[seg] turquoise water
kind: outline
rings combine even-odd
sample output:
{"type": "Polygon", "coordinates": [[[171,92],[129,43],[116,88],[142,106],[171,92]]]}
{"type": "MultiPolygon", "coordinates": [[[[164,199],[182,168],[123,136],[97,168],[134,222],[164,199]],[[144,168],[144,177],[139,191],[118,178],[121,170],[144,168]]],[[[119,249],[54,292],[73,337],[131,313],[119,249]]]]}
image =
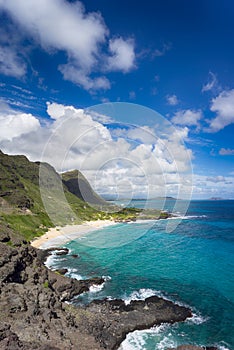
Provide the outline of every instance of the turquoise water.
{"type": "MultiPolygon", "coordinates": [[[[122,345],[122,349],[147,350],[166,349],[170,347],[187,343],[201,345],[215,345],[222,349],[234,349],[234,334],[233,330],[234,318],[234,266],[233,261],[234,243],[234,201],[191,201],[188,212],[187,217],[183,219],[174,231],[167,234],[165,230],[168,220],[152,221],[109,226],[67,244],[72,254],[77,253],[81,256],[77,260],[71,256],[53,258],[54,267],[69,267],[69,275],[76,278],[98,276],[106,276],[106,281],[102,289],[96,288],[74,300],[75,303],[86,303],[95,298],[114,297],[122,298],[126,300],[144,298],[150,295],[162,295],[171,300],[191,307],[194,313],[194,317],[186,322],[175,325],[164,325],[150,330],[135,332],[128,335],[127,339],[122,345]]],[[[158,201],[152,201],[150,206],[157,207],[158,201]]],[[[169,209],[173,202],[169,201],[165,204],[169,209]]],[[[137,201],[133,205],[140,206],[144,204],[137,201]]]]}

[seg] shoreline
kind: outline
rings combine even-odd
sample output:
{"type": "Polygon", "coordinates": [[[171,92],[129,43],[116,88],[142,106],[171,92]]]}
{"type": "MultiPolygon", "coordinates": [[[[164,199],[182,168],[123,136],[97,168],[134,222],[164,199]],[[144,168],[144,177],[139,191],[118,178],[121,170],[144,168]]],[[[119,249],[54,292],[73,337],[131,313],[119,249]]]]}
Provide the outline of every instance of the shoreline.
{"type": "MultiPolygon", "coordinates": [[[[152,327],[167,323],[173,324],[177,322],[183,322],[188,318],[193,316],[191,309],[187,306],[180,305],[163,297],[154,295],[141,300],[130,300],[130,306],[126,305],[124,300],[120,299],[108,300],[108,299],[93,301],[85,307],[85,312],[95,314],[94,321],[97,320],[104,324],[106,328],[111,328],[111,334],[115,333],[117,329],[123,335],[112,338],[108,336],[105,338],[102,337],[102,327],[94,332],[88,333],[98,339],[101,345],[101,349],[107,345],[111,350],[123,350],[122,343],[126,339],[127,335],[135,331],[150,329],[152,327]],[[132,314],[138,315],[136,322],[132,322],[132,314]],[[127,317],[122,318],[122,312],[127,313],[127,317]],[[106,315],[108,315],[108,321],[106,326],[106,315]],[[115,325],[117,317],[118,319],[117,325],[115,325]],[[104,318],[98,315],[105,315],[104,318]],[[157,308],[160,303],[160,309],[157,308]],[[165,312],[160,311],[163,308],[165,312]],[[140,324],[137,319],[141,320],[140,324]]],[[[91,232],[105,227],[114,225],[119,223],[112,220],[98,220],[94,221],[87,221],[77,225],[67,225],[63,227],[59,226],[50,229],[44,234],[31,242],[32,247],[42,250],[52,249],[60,246],[70,241],[81,237],[91,232]]],[[[49,271],[49,281],[54,277],[60,280],[57,285],[63,288],[64,278],[68,279],[72,281],[71,277],[62,276],[58,277],[47,265],[46,267],[49,271]]],[[[95,277],[94,279],[82,280],[73,283],[82,283],[101,284],[103,278],[95,277]]],[[[196,349],[191,345],[185,345],[184,349],[190,350],[196,349]]],[[[204,349],[211,350],[219,350],[215,347],[204,347],[204,349]]],[[[76,305],[77,313],[82,315],[82,311],[76,305]]],[[[70,282],[65,282],[69,285],[65,287],[70,291],[70,286],[70,282]]],[[[203,347],[196,346],[197,350],[202,350],[203,347]]],[[[180,350],[179,346],[178,348],[171,348],[171,350],[180,350]]]]}
{"type": "Polygon", "coordinates": [[[52,228],[49,228],[47,232],[41,236],[34,239],[29,243],[35,248],[45,250],[53,247],[57,247],[70,241],[81,237],[87,234],[96,230],[101,229],[107,226],[115,225],[116,222],[109,220],[96,220],[94,221],[87,221],[81,224],[77,224],[61,226],[56,226],[52,228]]]}

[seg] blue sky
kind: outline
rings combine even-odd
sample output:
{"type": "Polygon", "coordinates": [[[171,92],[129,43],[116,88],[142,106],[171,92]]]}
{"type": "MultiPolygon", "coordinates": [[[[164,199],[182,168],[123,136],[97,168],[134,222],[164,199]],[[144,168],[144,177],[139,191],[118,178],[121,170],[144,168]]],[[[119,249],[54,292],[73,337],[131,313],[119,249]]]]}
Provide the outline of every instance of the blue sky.
{"type": "MultiPolygon", "coordinates": [[[[215,196],[234,199],[233,183],[234,179],[233,159],[234,153],[233,141],[234,123],[234,5],[232,1],[181,1],[113,1],[89,1],[43,0],[39,2],[31,0],[0,0],[0,126],[0,147],[8,153],[26,153],[31,160],[39,159],[41,148],[32,150],[31,143],[35,132],[43,139],[59,116],[53,117],[56,108],[70,115],[64,106],[72,106],[76,109],[84,109],[94,105],[111,102],[126,102],[144,106],[157,112],[176,127],[183,138],[192,159],[194,178],[194,198],[207,198],[215,196]],[[51,106],[48,114],[48,102],[51,106]]],[[[107,138],[114,137],[113,130],[113,122],[132,123],[144,127],[155,128],[150,117],[141,112],[137,118],[132,116],[115,113],[114,118],[104,123],[99,117],[98,123],[112,133],[107,138]]],[[[88,173],[89,167],[83,170],[92,183],[93,177],[88,173]]],[[[103,187],[98,183],[97,190],[104,192],[103,187]]],[[[126,133],[122,129],[121,138],[126,138],[126,133]]]]}

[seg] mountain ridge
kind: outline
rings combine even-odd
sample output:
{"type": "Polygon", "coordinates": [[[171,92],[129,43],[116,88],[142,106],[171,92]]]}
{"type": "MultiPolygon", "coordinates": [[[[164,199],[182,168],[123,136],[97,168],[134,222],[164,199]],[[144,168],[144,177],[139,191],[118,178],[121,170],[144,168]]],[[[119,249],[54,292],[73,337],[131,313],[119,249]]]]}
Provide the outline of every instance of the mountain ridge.
{"type": "MultiPolygon", "coordinates": [[[[50,226],[71,224],[71,218],[66,211],[69,206],[69,211],[76,219],[76,224],[86,220],[93,220],[98,219],[97,215],[99,214],[98,209],[89,205],[77,191],[70,192],[66,185],[67,179],[69,174],[66,173],[62,175],[58,174],[52,166],[48,163],[34,162],[29,161],[25,155],[7,155],[0,150],[0,224],[4,222],[11,226],[16,232],[22,232],[29,241],[32,237],[42,235],[50,226]],[[56,221],[52,222],[47,210],[46,211],[42,197],[43,188],[47,192],[53,206],[57,199],[56,186],[59,184],[64,194],[64,198],[58,204],[66,210],[60,216],[56,216],[56,221]],[[61,178],[64,177],[65,181],[61,178]]],[[[107,204],[93,190],[88,182],[79,171],[80,178],[85,179],[86,188],[85,186],[86,194],[89,198],[96,198],[96,203],[107,204]]],[[[71,187],[68,180],[69,189],[71,187]]],[[[75,185],[73,189],[77,190],[75,185]]],[[[74,175],[73,182],[75,182],[74,175]]]]}

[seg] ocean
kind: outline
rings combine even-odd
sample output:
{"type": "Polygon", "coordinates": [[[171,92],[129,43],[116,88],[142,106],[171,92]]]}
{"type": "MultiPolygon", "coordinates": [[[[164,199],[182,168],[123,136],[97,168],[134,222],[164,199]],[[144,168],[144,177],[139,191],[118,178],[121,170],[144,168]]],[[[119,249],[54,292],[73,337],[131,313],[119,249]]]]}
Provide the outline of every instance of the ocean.
{"type": "MultiPolygon", "coordinates": [[[[127,304],[131,299],[143,299],[152,295],[158,295],[183,305],[189,306],[193,312],[193,317],[185,322],[172,325],[166,324],[143,331],[136,331],[128,335],[126,339],[121,346],[120,350],[163,350],[183,344],[214,345],[222,350],[234,348],[234,261],[233,257],[234,249],[234,201],[197,201],[193,200],[190,204],[186,215],[179,219],[171,219],[154,221],[143,221],[128,223],[119,223],[90,233],[86,236],[65,244],[72,254],[79,254],[79,258],[75,258],[70,255],[64,256],[53,255],[48,261],[48,265],[54,268],[68,267],[68,275],[79,279],[97,276],[105,276],[106,282],[100,287],[92,287],[90,291],[73,300],[74,304],[87,303],[94,299],[107,298],[123,298],[127,304]],[[169,220],[180,220],[174,231],[168,233],[166,229],[169,220]]],[[[140,200],[131,202],[131,206],[145,207],[145,202],[140,200]]],[[[174,204],[172,199],[165,202],[165,208],[170,209],[174,204]]],[[[149,205],[156,208],[160,206],[157,200],[152,200],[149,205]]]]}

